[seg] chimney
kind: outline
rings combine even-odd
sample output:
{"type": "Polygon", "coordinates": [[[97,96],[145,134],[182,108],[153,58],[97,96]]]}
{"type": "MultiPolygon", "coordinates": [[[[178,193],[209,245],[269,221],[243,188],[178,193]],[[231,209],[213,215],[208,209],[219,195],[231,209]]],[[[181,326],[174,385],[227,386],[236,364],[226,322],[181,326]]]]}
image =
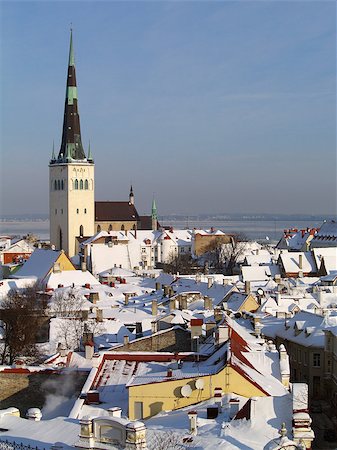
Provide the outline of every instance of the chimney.
{"type": "Polygon", "coordinates": [[[124,301],[125,306],[127,306],[129,304],[129,300],[130,294],[128,293],[124,293],[125,298],[124,301]]]}
{"type": "Polygon", "coordinates": [[[189,414],[188,415],[190,423],[190,433],[193,435],[197,435],[197,412],[195,411],[191,411],[187,413],[189,414]]]}
{"type": "Polygon", "coordinates": [[[229,400],[229,416],[231,420],[238,412],[240,408],[240,402],[238,398],[234,398],[229,400]]]}
{"type": "Polygon", "coordinates": [[[93,358],[94,352],[94,344],[91,340],[91,342],[87,342],[85,346],[85,359],[90,360],[93,358]]]}
{"type": "Polygon", "coordinates": [[[112,408],[108,408],[108,410],[107,410],[110,417],[114,417],[121,418],[122,412],[122,408],[118,407],[110,407],[112,408]]]}
{"type": "Polygon", "coordinates": [[[38,408],[29,408],[26,414],[26,418],[29,420],[34,421],[40,421],[42,417],[42,414],[40,409],[38,408]]]}
{"type": "Polygon", "coordinates": [[[218,330],[217,328],[216,338],[217,344],[220,345],[228,341],[229,337],[229,333],[228,326],[226,325],[219,325],[218,330]]]}
{"type": "Polygon", "coordinates": [[[200,283],[201,281],[201,275],[200,274],[196,274],[196,275],[195,279],[196,278],[195,282],[196,280],[196,283],[200,283]]]}
{"type": "Polygon", "coordinates": [[[176,309],[176,303],[175,299],[173,299],[171,298],[169,302],[169,310],[172,311],[176,309]]]}
{"type": "Polygon", "coordinates": [[[214,279],[213,277],[209,277],[207,278],[208,282],[208,289],[210,289],[213,285],[214,279]]]}
{"type": "Polygon", "coordinates": [[[128,345],[129,343],[129,336],[128,335],[124,335],[123,342],[124,345],[128,345]]]}
{"type": "Polygon", "coordinates": [[[194,337],[200,337],[202,334],[203,319],[191,319],[190,323],[191,329],[191,336],[192,340],[194,337]]]}
{"type": "Polygon", "coordinates": [[[152,300],[152,315],[155,316],[158,314],[158,307],[157,300],[152,300]]]}
{"type": "Polygon", "coordinates": [[[99,322],[103,322],[103,310],[98,308],[96,310],[96,321],[99,322]]]}
{"type": "Polygon", "coordinates": [[[229,280],[225,278],[223,278],[223,286],[227,286],[229,284],[229,280]]]}
{"type": "Polygon", "coordinates": [[[251,290],[251,285],[250,281],[245,281],[245,292],[247,295],[250,294],[251,290]]]}
{"type": "Polygon", "coordinates": [[[215,404],[218,408],[219,414],[222,410],[222,398],[223,394],[222,389],[221,387],[217,387],[215,388],[214,389],[214,402],[215,404]]]}
{"type": "Polygon", "coordinates": [[[214,318],[216,322],[220,322],[218,321],[222,320],[223,316],[223,310],[222,312],[221,308],[217,307],[215,308],[214,309],[214,318]]]}
{"type": "Polygon", "coordinates": [[[86,403],[90,405],[91,404],[99,404],[100,402],[99,391],[97,390],[89,390],[87,393],[86,399],[86,403]]]}
{"type": "Polygon", "coordinates": [[[173,372],[171,368],[168,368],[167,371],[167,378],[172,378],[173,372]]]}
{"type": "Polygon", "coordinates": [[[155,290],[157,291],[161,290],[161,284],[158,282],[156,282],[155,285],[155,290]]]}
{"type": "Polygon", "coordinates": [[[89,301],[93,303],[94,304],[96,304],[99,299],[99,295],[98,292],[90,292],[89,297],[89,301]]]}
{"type": "Polygon", "coordinates": [[[206,335],[207,337],[212,334],[213,331],[216,326],[216,323],[212,321],[213,322],[209,321],[211,322],[207,322],[205,323],[206,331],[206,335]]]}
{"type": "Polygon", "coordinates": [[[301,272],[303,269],[303,255],[301,254],[299,254],[299,268],[301,272]]]}
{"type": "Polygon", "coordinates": [[[204,309],[207,310],[211,310],[213,305],[212,304],[212,299],[209,297],[208,296],[204,296],[204,309]]]}
{"type": "Polygon", "coordinates": [[[186,310],[188,308],[187,303],[187,296],[182,294],[179,299],[179,305],[181,310],[186,310]]]}
{"type": "Polygon", "coordinates": [[[290,376],[290,372],[289,357],[285,347],[282,343],[279,348],[280,365],[281,379],[282,384],[287,388],[289,387],[290,376]]]}
{"type": "Polygon", "coordinates": [[[157,333],[158,329],[158,322],[156,321],[152,321],[151,324],[151,328],[152,334],[153,334],[157,333]]]}

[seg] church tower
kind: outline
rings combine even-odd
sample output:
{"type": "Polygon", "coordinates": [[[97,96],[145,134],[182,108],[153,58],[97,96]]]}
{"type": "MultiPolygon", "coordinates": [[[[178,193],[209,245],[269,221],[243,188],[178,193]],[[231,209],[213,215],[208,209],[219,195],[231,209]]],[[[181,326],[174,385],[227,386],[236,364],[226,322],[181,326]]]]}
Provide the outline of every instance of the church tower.
{"type": "Polygon", "coordinates": [[[52,158],[49,165],[50,217],[50,242],[58,249],[64,249],[70,258],[75,255],[75,239],[79,236],[92,236],[94,232],[94,164],[90,147],[86,158],[81,139],[79,115],[74,54],[71,30],[68,70],[66,88],[63,128],[61,145],[57,158],[53,150],[52,158]]]}

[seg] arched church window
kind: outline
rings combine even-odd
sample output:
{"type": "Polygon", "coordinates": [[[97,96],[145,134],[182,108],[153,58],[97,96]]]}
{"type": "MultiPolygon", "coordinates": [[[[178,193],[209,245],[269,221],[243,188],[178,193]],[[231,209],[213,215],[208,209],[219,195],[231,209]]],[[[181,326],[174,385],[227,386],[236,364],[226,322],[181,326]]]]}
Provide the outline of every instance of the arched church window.
{"type": "Polygon", "coordinates": [[[54,190],[57,190],[57,180],[54,180],[54,190]]]}
{"type": "Polygon", "coordinates": [[[59,179],[57,182],[57,189],[60,190],[61,190],[61,183],[59,179]]]}
{"type": "Polygon", "coordinates": [[[125,229],[124,223],[123,225],[122,223],[121,230],[122,231],[126,230],[125,229]]]}
{"type": "Polygon", "coordinates": [[[64,190],[64,180],[61,180],[61,190],[64,190]]]}
{"type": "Polygon", "coordinates": [[[87,178],[85,181],[85,190],[88,190],[89,188],[89,184],[87,178]]]}
{"type": "Polygon", "coordinates": [[[74,189],[77,190],[78,190],[79,186],[78,185],[78,181],[79,180],[75,179],[74,184],[74,189]]]}
{"type": "Polygon", "coordinates": [[[101,230],[101,226],[99,225],[97,225],[97,232],[100,232],[101,230]]]}
{"type": "Polygon", "coordinates": [[[83,237],[84,232],[83,225],[81,225],[79,231],[80,236],[83,237]]]}
{"type": "Polygon", "coordinates": [[[81,178],[80,183],[80,190],[83,190],[83,181],[81,178]]]}
{"type": "Polygon", "coordinates": [[[108,230],[108,231],[112,231],[112,225],[110,223],[108,230]]]}

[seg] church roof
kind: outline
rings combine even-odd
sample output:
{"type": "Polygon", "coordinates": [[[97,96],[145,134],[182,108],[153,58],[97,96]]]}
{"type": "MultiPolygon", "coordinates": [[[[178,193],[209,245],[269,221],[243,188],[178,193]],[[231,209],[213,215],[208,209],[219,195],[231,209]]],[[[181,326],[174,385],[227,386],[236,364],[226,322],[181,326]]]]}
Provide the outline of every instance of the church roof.
{"type": "Polygon", "coordinates": [[[127,201],[95,201],[95,221],[101,222],[104,221],[108,221],[112,222],[117,221],[139,221],[140,219],[137,211],[134,205],[127,201]]]}

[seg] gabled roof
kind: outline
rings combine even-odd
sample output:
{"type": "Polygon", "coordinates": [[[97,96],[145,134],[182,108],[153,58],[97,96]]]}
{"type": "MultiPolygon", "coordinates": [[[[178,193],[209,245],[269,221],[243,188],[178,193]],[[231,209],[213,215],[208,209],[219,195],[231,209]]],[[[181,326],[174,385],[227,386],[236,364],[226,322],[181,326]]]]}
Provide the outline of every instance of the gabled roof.
{"type": "Polygon", "coordinates": [[[127,201],[95,201],[95,221],[101,222],[102,221],[112,222],[117,221],[139,221],[139,216],[137,211],[134,205],[127,201]]]}
{"type": "Polygon", "coordinates": [[[36,249],[29,258],[19,270],[15,274],[15,278],[31,278],[35,277],[41,282],[53,267],[53,265],[64,251],[41,249],[36,249]]]}
{"type": "Polygon", "coordinates": [[[280,260],[286,273],[298,273],[301,271],[304,273],[313,273],[317,272],[317,267],[313,255],[309,252],[292,252],[290,253],[284,253],[280,254],[280,260]],[[300,254],[302,257],[302,268],[300,268],[300,254]]]}

